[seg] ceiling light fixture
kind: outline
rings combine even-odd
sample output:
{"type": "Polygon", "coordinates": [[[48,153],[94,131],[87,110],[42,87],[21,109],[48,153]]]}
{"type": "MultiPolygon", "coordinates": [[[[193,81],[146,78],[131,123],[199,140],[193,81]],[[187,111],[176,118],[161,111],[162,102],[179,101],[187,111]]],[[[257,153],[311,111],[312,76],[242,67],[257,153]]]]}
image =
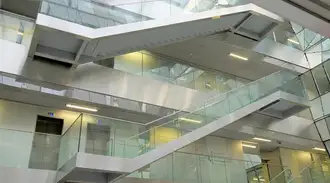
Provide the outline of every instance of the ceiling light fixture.
{"type": "Polygon", "coordinates": [[[17,31],[17,35],[19,35],[23,36],[25,34],[23,32],[17,31]]]}
{"type": "Polygon", "coordinates": [[[295,44],[299,45],[300,43],[298,41],[291,39],[287,39],[287,41],[288,41],[295,44]]]}
{"type": "Polygon", "coordinates": [[[94,112],[97,112],[98,110],[94,108],[85,107],[72,104],[67,104],[66,107],[78,109],[83,110],[94,112]]]}
{"type": "Polygon", "coordinates": [[[199,120],[195,120],[187,118],[179,118],[180,120],[193,123],[198,123],[198,124],[203,122],[199,120]]]}
{"type": "Polygon", "coordinates": [[[246,144],[242,144],[242,146],[250,148],[256,148],[258,146],[246,144]]]}
{"type": "Polygon", "coordinates": [[[255,140],[267,142],[271,142],[271,140],[267,139],[265,139],[261,138],[257,137],[252,138],[255,140]]]}
{"type": "Polygon", "coordinates": [[[259,181],[257,180],[264,182],[266,180],[262,178],[257,179],[259,178],[253,178],[254,181],[259,181]]]}
{"type": "Polygon", "coordinates": [[[324,151],[325,153],[326,150],[322,148],[315,147],[312,149],[320,151],[324,151]]]}
{"type": "Polygon", "coordinates": [[[229,56],[233,57],[238,59],[247,61],[248,59],[248,58],[232,53],[230,53],[229,56]]]}

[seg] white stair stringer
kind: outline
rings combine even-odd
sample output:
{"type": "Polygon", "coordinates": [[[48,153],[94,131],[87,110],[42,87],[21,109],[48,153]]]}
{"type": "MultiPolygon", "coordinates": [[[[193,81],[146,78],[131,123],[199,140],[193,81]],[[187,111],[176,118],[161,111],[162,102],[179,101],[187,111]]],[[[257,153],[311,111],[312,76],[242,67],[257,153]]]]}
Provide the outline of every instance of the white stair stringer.
{"type": "Polygon", "coordinates": [[[298,106],[308,107],[308,102],[302,98],[295,95],[280,91],[277,91],[237,110],[213,121],[172,141],[162,145],[158,146],[154,149],[139,156],[134,158],[123,158],[89,154],[79,152],[69,161],[71,165],[69,167],[60,169],[57,178],[58,182],[73,181],[77,181],[81,178],[81,174],[84,174],[92,172],[96,172],[103,178],[101,182],[112,182],[151,164],[152,163],[196,141],[244,117],[265,107],[267,108],[275,102],[281,101],[285,101],[298,106]]]}

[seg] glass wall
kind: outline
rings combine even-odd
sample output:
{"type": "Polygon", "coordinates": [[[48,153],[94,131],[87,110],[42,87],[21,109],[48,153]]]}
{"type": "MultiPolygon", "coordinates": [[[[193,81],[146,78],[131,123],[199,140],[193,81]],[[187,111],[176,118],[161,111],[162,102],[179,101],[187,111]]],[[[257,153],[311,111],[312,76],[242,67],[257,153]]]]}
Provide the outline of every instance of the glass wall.
{"type": "Polygon", "coordinates": [[[324,63],[319,65],[305,73],[300,76],[300,77],[304,84],[307,91],[307,94],[311,102],[311,112],[314,120],[317,120],[321,118],[326,115],[330,115],[330,94],[329,96],[330,86],[329,69],[328,67],[330,63],[330,62],[326,62],[324,63]]]}
{"type": "Polygon", "coordinates": [[[26,19],[23,20],[23,19],[19,17],[0,10],[0,39],[1,39],[5,40],[24,45],[29,48],[31,42],[34,29],[34,23],[32,20],[30,21],[26,19]]]}
{"type": "Polygon", "coordinates": [[[321,139],[324,143],[324,147],[325,146],[328,153],[330,152],[330,127],[329,129],[330,123],[330,76],[329,78],[330,70],[330,61],[326,61],[317,66],[305,73],[300,76],[300,77],[304,83],[305,87],[307,91],[307,94],[310,100],[310,110],[316,127],[321,139]]]}
{"type": "Polygon", "coordinates": [[[288,21],[278,26],[275,30],[270,32],[267,37],[272,40],[291,47],[297,49],[304,51],[309,49],[313,47],[315,44],[319,44],[320,42],[324,40],[324,36],[323,36],[303,27],[293,22],[288,21]]]}
{"type": "Polygon", "coordinates": [[[182,64],[178,63],[177,61],[170,58],[163,57],[157,56],[148,52],[144,51],[142,52],[135,52],[115,57],[113,62],[114,62],[111,66],[112,68],[137,75],[150,77],[157,80],[164,81],[169,83],[174,84],[204,92],[208,92],[213,91],[220,93],[224,93],[231,90],[244,85],[250,82],[249,80],[232,75],[220,72],[216,72],[208,71],[182,64]]]}

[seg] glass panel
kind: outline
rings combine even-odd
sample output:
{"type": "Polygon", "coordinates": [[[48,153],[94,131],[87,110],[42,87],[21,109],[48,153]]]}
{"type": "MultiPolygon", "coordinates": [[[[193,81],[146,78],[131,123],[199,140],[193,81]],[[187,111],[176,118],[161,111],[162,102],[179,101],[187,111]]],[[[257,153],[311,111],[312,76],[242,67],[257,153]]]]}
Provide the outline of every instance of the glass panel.
{"type": "Polygon", "coordinates": [[[305,88],[309,99],[312,100],[319,96],[316,86],[311,73],[310,71],[309,71],[305,73],[301,76],[302,82],[303,80],[304,86],[305,88]]]}
{"type": "Polygon", "coordinates": [[[58,167],[59,169],[78,152],[80,137],[80,131],[82,123],[82,115],[80,115],[73,123],[69,128],[62,136],[60,144],[60,148],[59,157],[58,167]]]}
{"type": "Polygon", "coordinates": [[[171,61],[170,62],[164,58],[157,57],[149,54],[145,54],[144,52],[143,57],[143,76],[146,76],[151,77],[154,79],[155,79],[168,82],[172,82],[173,78],[173,76],[171,72],[171,69],[175,63],[171,61]]]}
{"type": "Polygon", "coordinates": [[[321,101],[321,98],[317,98],[313,100],[310,103],[310,109],[314,120],[315,120],[322,117],[324,114],[321,101]]]}
{"type": "Polygon", "coordinates": [[[142,75],[142,60],[144,59],[144,55],[142,53],[138,52],[134,52],[132,53],[131,53],[115,57],[114,59],[114,63],[113,68],[119,70],[130,73],[140,75],[142,75]]]}
{"type": "Polygon", "coordinates": [[[212,9],[230,7],[248,3],[244,1],[229,1],[224,4],[219,1],[208,2],[193,0],[188,2],[184,1],[184,2],[158,0],[150,1],[146,1],[138,0],[134,2],[106,2],[80,1],[82,0],[74,1],[64,1],[44,0],[40,12],[52,16],[94,28],[97,28],[130,23],[155,19],[163,19],[171,16],[175,16],[184,13],[207,11],[212,9]],[[112,22],[107,24],[106,21],[112,22]],[[90,20],[97,20],[94,22],[90,20]]]}
{"type": "Polygon", "coordinates": [[[281,86],[281,91],[282,91],[299,96],[304,98],[306,95],[306,93],[304,89],[303,89],[304,87],[302,82],[300,78],[296,78],[296,79],[291,80],[281,86]]]}
{"type": "Polygon", "coordinates": [[[322,95],[329,92],[330,90],[330,84],[324,69],[322,64],[312,69],[312,72],[314,76],[316,82],[319,90],[319,94],[322,95]]]}
{"type": "MultiPolygon", "coordinates": [[[[283,170],[282,172],[277,175],[273,177],[274,178],[270,180],[270,183],[285,183],[292,179],[291,174],[292,176],[292,173],[290,169],[288,169],[284,168],[284,171],[282,167],[279,168],[283,170]]],[[[274,169],[274,167],[271,168],[274,169]]],[[[278,168],[277,166],[276,168],[278,168]]]]}
{"type": "Polygon", "coordinates": [[[276,91],[282,90],[302,97],[302,99],[305,95],[304,89],[299,79],[288,82],[287,81],[295,77],[295,76],[292,72],[280,71],[252,83],[229,92],[225,95],[221,94],[206,101],[202,104],[189,110],[189,113],[178,112],[166,117],[160,121],[157,120],[152,122],[156,124],[158,122],[162,124],[137,135],[131,137],[126,140],[124,151],[129,151],[124,153],[137,156],[146,152],[159,145],[167,143],[187,133],[203,126],[228,113],[233,112],[251,103],[276,91]],[[136,144],[139,144],[140,150],[136,146],[136,144]],[[135,148],[129,146],[135,145],[135,148]]]}
{"type": "Polygon", "coordinates": [[[18,131],[7,129],[0,129],[0,165],[7,167],[40,169],[56,170],[57,166],[58,151],[59,147],[59,143],[61,136],[46,134],[18,131]]]}
{"type": "Polygon", "coordinates": [[[217,84],[216,79],[216,75],[209,72],[200,72],[196,71],[195,74],[195,89],[199,91],[206,92],[212,91],[216,91],[218,87],[217,84]]]}
{"type": "Polygon", "coordinates": [[[322,62],[327,61],[330,57],[330,39],[327,39],[321,43],[322,57],[322,62]]]}
{"type": "Polygon", "coordinates": [[[34,22],[29,21],[21,18],[12,14],[7,13],[0,10],[0,39],[6,40],[9,41],[26,46],[28,48],[30,45],[32,38],[32,37],[34,30],[34,22]]]}
{"type": "Polygon", "coordinates": [[[198,183],[199,177],[198,178],[199,172],[198,174],[199,169],[198,165],[199,165],[198,161],[198,157],[197,155],[193,155],[181,153],[174,153],[173,156],[174,168],[173,166],[174,172],[173,176],[175,181],[179,182],[190,183],[198,183]]]}

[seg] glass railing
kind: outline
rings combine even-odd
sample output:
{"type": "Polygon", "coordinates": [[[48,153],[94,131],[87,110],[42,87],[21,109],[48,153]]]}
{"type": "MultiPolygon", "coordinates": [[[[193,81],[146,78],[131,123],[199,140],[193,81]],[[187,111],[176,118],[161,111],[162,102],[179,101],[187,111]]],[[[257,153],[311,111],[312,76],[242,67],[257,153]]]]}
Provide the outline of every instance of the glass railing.
{"type": "MultiPolygon", "coordinates": [[[[193,182],[197,183],[214,182],[224,183],[237,182],[243,182],[256,183],[268,182],[268,172],[264,169],[268,167],[267,169],[277,168],[281,165],[266,164],[262,163],[252,168],[246,169],[245,165],[252,162],[243,160],[224,157],[218,157],[207,155],[194,154],[181,152],[175,152],[162,158],[151,164],[127,176],[144,179],[149,179],[166,181],[177,182],[193,182]]],[[[257,164],[257,162],[253,162],[251,163],[257,164]]]]}
{"type": "Polygon", "coordinates": [[[299,50],[304,51],[310,48],[324,39],[324,36],[323,36],[312,31],[308,29],[304,28],[299,25],[292,22],[291,23],[287,22],[275,29],[275,30],[268,33],[267,38],[271,39],[276,42],[286,45],[299,50]]]}
{"type": "Polygon", "coordinates": [[[282,71],[248,84],[247,85],[229,92],[222,96],[213,98],[213,99],[205,101],[200,107],[188,113],[182,113],[169,117],[168,121],[158,126],[150,128],[151,129],[127,139],[123,142],[114,142],[124,148],[121,157],[134,157],[149,151],[158,146],[173,140],[205,125],[215,120],[233,112],[262,98],[277,91],[284,91],[301,97],[305,97],[304,89],[300,80],[292,80],[295,76],[288,72],[282,71]],[[163,140],[162,136],[166,130],[170,130],[171,136],[170,140],[163,140]],[[137,144],[140,147],[145,147],[144,151],[138,151],[136,147],[132,147],[137,144]]]}
{"type": "Polygon", "coordinates": [[[303,48],[301,44],[299,39],[298,38],[297,34],[292,31],[284,30],[283,30],[279,28],[275,30],[268,33],[267,38],[268,38],[274,41],[288,46],[299,50],[303,50],[303,48]]]}
{"type": "Polygon", "coordinates": [[[326,183],[330,181],[328,171],[329,164],[320,160],[320,158],[316,158],[314,161],[300,171],[298,175],[290,179],[287,183],[326,183]]]}
{"type": "Polygon", "coordinates": [[[57,170],[58,159],[59,151],[59,147],[61,136],[59,135],[46,134],[40,133],[23,131],[7,129],[0,129],[0,166],[19,168],[42,169],[53,170],[57,170]]]}
{"type": "Polygon", "coordinates": [[[176,111],[176,110],[143,102],[128,99],[96,92],[68,86],[53,83],[34,79],[28,78],[23,76],[19,76],[7,73],[0,72],[0,84],[29,90],[57,96],[66,97],[78,100],[81,100],[93,103],[96,103],[129,110],[139,112],[146,113],[158,116],[165,116],[172,113],[176,111]]]}
{"type": "Polygon", "coordinates": [[[290,180],[292,179],[292,174],[291,169],[287,168],[285,168],[282,172],[277,175],[272,179],[268,182],[271,183],[286,183],[290,180]]]}
{"type": "Polygon", "coordinates": [[[147,130],[144,128],[134,127],[136,132],[145,131],[127,138],[108,138],[103,140],[103,144],[112,144],[105,147],[108,147],[99,151],[89,151],[87,147],[92,146],[91,142],[88,137],[89,135],[86,131],[89,122],[79,120],[75,122],[71,128],[81,126],[82,131],[77,130],[73,130],[75,134],[70,136],[76,137],[80,136],[79,149],[77,147],[77,143],[71,145],[76,146],[71,148],[76,152],[82,152],[96,154],[101,151],[103,156],[104,155],[129,158],[133,158],[145,153],[157,147],[158,146],[176,139],[215,120],[233,112],[258,100],[277,91],[282,91],[290,93],[305,99],[304,88],[300,80],[292,79],[296,77],[296,74],[288,71],[280,71],[278,72],[229,92],[224,95],[218,95],[210,99],[205,101],[201,104],[189,109],[185,111],[179,111],[173,114],[148,123],[147,130]]]}
{"type": "MultiPolygon", "coordinates": [[[[226,92],[250,82],[250,80],[226,73],[224,72],[207,70],[194,67],[180,63],[180,60],[148,52],[149,51],[140,51],[114,57],[113,64],[112,68],[118,70],[136,75],[147,77],[157,80],[163,81],[168,83],[173,84],[203,92],[223,93],[226,92]]],[[[102,65],[101,61],[95,63],[102,65]]],[[[263,54],[258,56],[263,57],[263,54]]]]}
{"type": "Polygon", "coordinates": [[[81,126],[80,124],[82,123],[82,114],[78,116],[78,117],[72,124],[67,131],[63,134],[61,139],[59,148],[60,147],[58,162],[58,169],[60,168],[78,152],[80,139],[80,135],[79,134],[81,126]]]}
{"type": "Polygon", "coordinates": [[[24,19],[14,14],[8,13],[10,12],[2,11],[0,8],[0,39],[6,40],[12,42],[19,44],[21,44],[29,48],[30,44],[32,40],[32,36],[34,31],[34,21],[26,18],[24,19]]]}
{"type": "Polygon", "coordinates": [[[43,0],[40,12],[44,14],[65,20],[86,26],[93,28],[99,28],[144,21],[155,19],[163,19],[170,16],[176,16],[183,13],[191,13],[204,11],[246,4],[244,1],[228,0],[213,1],[207,0],[191,0],[186,3],[181,3],[176,1],[158,0],[138,0],[116,1],[109,2],[103,1],[98,1],[98,2],[87,0],[43,0]]]}

